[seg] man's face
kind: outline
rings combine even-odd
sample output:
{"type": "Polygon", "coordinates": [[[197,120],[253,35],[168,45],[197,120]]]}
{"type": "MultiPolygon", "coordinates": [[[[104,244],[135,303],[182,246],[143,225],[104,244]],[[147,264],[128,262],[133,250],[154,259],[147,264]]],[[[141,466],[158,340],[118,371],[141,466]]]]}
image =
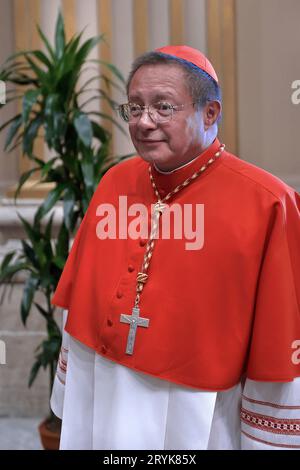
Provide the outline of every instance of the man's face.
{"type": "Polygon", "coordinates": [[[155,163],[161,170],[171,170],[193,159],[204,150],[204,139],[205,131],[202,111],[196,111],[196,107],[191,104],[193,100],[185,84],[185,76],[183,70],[177,65],[158,64],[141,66],[134,75],[130,83],[128,95],[129,102],[145,106],[162,101],[166,101],[173,105],[185,105],[182,109],[174,110],[173,115],[170,121],[161,123],[153,122],[146,109],[137,122],[128,124],[132,141],[138,153],[144,160],[155,163]]]}

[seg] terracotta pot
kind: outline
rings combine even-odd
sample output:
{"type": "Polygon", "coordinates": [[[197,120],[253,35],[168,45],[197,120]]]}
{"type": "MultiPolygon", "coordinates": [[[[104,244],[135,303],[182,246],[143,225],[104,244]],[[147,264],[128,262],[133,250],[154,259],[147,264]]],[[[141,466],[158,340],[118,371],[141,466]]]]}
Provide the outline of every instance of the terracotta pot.
{"type": "Polygon", "coordinates": [[[39,428],[40,437],[44,450],[59,450],[60,437],[61,425],[61,421],[56,418],[55,420],[47,418],[39,425],[38,430],[39,428]]]}

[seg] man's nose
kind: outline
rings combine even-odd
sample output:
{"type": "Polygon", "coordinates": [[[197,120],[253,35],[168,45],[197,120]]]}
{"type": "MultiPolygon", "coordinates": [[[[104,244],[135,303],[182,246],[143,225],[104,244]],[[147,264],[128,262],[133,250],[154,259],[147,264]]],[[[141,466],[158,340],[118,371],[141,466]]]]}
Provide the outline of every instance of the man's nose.
{"type": "Polygon", "coordinates": [[[157,127],[157,123],[152,119],[149,113],[149,108],[144,108],[142,111],[142,113],[137,123],[139,127],[146,128],[150,128],[152,129],[157,127]]]}

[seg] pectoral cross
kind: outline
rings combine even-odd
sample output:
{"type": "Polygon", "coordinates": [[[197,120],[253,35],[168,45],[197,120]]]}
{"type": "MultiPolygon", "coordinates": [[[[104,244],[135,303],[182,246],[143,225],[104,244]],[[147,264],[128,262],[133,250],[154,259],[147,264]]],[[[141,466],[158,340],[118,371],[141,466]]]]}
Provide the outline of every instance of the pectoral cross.
{"type": "Polygon", "coordinates": [[[133,354],[133,352],[135,340],[137,328],[139,326],[145,327],[148,328],[150,319],[139,317],[140,309],[137,307],[133,307],[132,311],[132,315],[122,314],[120,316],[120,322],[130,324],[130,327],[127,341],[126,354],[131,355],[133,354]]]}

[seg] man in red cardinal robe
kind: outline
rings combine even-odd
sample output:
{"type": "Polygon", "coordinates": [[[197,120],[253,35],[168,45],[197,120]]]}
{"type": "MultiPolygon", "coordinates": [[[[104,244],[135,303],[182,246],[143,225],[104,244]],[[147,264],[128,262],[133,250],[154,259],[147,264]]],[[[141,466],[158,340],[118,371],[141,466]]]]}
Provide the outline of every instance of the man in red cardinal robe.
{"type": "Polygon", "coordinates": [[[221,109],[221,95],[217,75],[208,59],[199,51],[187,46],[166,46],[143,55],[134,62],[128,81],[128,102],[119,106],[120,115],[127,123],[137,155],[111,168],[101,180],[79,229],[52,302],[64,309],[64,328],[62,348],[51,400],[52,410],[63,420],[60,449],[300,449],[300,197],[295,191],[273,175],[232,155],[217,138],[221,109]]]}

